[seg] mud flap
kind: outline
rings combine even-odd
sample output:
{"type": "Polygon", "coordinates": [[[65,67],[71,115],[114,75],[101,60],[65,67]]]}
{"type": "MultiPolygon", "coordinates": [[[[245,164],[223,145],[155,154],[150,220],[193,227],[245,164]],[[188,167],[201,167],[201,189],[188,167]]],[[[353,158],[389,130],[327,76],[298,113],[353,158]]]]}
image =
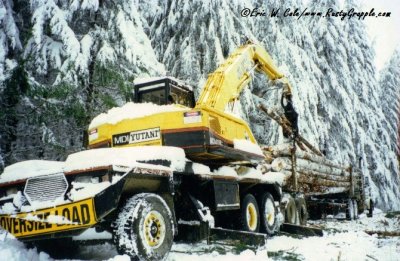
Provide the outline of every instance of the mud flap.
{"type": "Polygon", "coordinates": [[[126,177],[126,176],[122,178],[119,181],[114,184],[111,185],[99,193],[95,195],[94,200],[95,209],[97,218],[101,219],[117,208],[122,192],[123,187],[125,183],[126,177]]]}

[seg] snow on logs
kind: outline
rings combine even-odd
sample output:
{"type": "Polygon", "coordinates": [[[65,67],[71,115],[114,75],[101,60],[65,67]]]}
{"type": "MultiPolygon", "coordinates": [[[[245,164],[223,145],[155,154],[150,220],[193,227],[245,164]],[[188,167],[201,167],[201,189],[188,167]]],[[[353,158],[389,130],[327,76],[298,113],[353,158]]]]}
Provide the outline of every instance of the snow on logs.
{"type": "MultiPolygon", "coordinates": [[[[316,192],[326,192],[333,189],[340,192],[348,190],[351,184],[351,168],[342,166],[315,154],[298,149],[295,151],[296,161],[296,177],[302,191],[309,193],[316,192]]],[[[266,155],[266,166],[273,171],[284,173],[285,179],[284,185],[291,188],[292,184],[292,149],[290,144],[282,144],[282,145],[267,147],[263,147],[264,154],[266,155]]]]}
{"type": "MultiPolygon", "coordinates": [[[[266,162],[263,168],[282,173],[285,177],[284,186],[289,189],[295,191],[301,190],[305,193],[317,193],[321,192],[325,193],[329,191],[343,192],[350,189],[351,185],[351,168],[342,166],[326,159],[321,152],[300,135],[297,135],[295,142],[297,149],[292,148],[289,144],[284,144],[271,147],[263,147],[266,162]]],[[[274,120],[282,127],[283,131],[289,134],[293,132],[290,122],[283,116],[273,109],[269,109],[260,104],[258,108],[269,117],[274,120]]]]}
{"type": "MultiPolygon", "coordinates": [[[[333,168],[340,169],[346,172],[349,172],[350,168],[350,166],[345,167],[341,165],[335,163],[321,156],[316,155],[308,152],[297,149],[295,153],[297,159],[303,159],[307,161],[314,162],[325,166],[329,166],[333,168]]],[[[276,146],[271,146],[263,147],[264,154],[268,154],[266,156],[270,158],[289,157],[293,156],[292,155],[290,144],[284,144],[276,146]]]]}

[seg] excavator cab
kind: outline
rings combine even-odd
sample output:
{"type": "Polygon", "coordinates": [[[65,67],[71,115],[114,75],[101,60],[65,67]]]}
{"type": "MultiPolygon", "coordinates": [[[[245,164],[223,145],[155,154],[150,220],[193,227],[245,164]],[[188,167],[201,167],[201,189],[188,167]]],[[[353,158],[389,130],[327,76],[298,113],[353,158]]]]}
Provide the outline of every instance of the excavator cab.
{"type": "Polygon", "coordinates": [[[137,103],[143,103],[148,102],[159,105],[172,104],[179,104],[189,108],[194,108],[195,104],[193,89],[194,88],[172,77],[162,77],[164,78],[150,79],[144,79],[145,81],[140,80],[135,82],[134,93],[134,101],[137,103]]]}

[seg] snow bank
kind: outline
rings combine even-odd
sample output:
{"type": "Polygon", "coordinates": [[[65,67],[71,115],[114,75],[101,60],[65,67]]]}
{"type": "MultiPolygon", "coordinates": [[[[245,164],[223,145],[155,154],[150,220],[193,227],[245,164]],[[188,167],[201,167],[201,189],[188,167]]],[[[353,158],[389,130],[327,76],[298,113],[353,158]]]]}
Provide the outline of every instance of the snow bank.
{"type": "Polygon", "coordinates": [[[368,219],[365,214],[360,215],[360,219],[351,221],[321,220],[310,222],[315,225],[324,228],[324,237],[295,238],[286,236],[278,236],[268,241],[267,248],[269,252],[282,252],[295,258],[293,259],[310,260],[398,260],[399,253],[400,249],[398,237],[379,237],[376,235],[371,236],[365,233],[364,230],[385,231],[398,231],[400,221],[396,218],[386,218],[384,213],[380,213],[380,211],[374,211],[374,216],[368,219]]]}
{"type": "MultiPolygon", "coordinates": [[[[16,239],[11,235],[0,229],[0,254],[1,260],[14,261],[23,261],[27,260],[38,261],[53,261],[54,259],[44,252],[40,252],[35,248],[28,249],[24,244],[16,239]]],[[[64,260],[98,260],[121,261],[127,261],[132,260],[126,255],[118,255],[117,251],[113,245],[106,243],[99,245],[91,246],[91,245],[83,247],[83,245],[78,247],[77,251],[79,251],[79,259],[74,258],[72,259],[61,259],[64,260]]],[[[106,231],[102,233],[97,233],[97,238],[109,239],[106,231]]],[[[90,239],[90,232],[81,234],[86,238],[82,238],[77,237],[76,240],[90,239]]],[[[71,254],[70,258],[76,254],[76,252],[71,254]]]]}
{"type": "Polygon", "coordinates": [[[239,139],[234,139],[234,148],[240,150],[255,154],[262,155],[263,157],[263,153],[259,145],[257,144],[255,144],[247,140],[239,139]]]}
{"type": "Polygon", "coordinates": [[[314,225],[322,226],[329,230],[354,231],[361,231],[365,230],[376,231],[399,232],[400,224],[400,216],[392,218],[387,218],[385,213],[384,213],[379,209],[375,208],[374,210],[373,217],[367,218],[365,214],[361,214],[359,220],[337,222],[337,221],[333,219],[325,221],[318,220],[309,222],[314,225]]]}
{"type": "Polygon", "coordinates": [[[385,240],[394,242],[385,242],[376,237],[370,236],[363,232],[353,232],[337,233],[322,237],[310,237],[306,239],[299,239],[286,236],[280,236],[268,241],[267,247],[268,251],[276,252],[281,251],[292,256],[299,256],[304,258],[304,260],[352,260],[356,261],[373,260],[398,260],[399,252],[393,247],[398,239],[393,238],[385,240]]]}
{"type": "Polygon", "coordinates": [[[3,172],[0,177],[0,183],[10,182],[22,179],[33,177],[46,175],[58,173],[62,173],[64,166],[64,162],[51,161],[41,160],[28,160],[11,165],[5,168],[3,172]]]}
{"type": "Polygon", "coordinates": [[[107,113],[103,113],[94,118],[89,126],[89,129],[92,129],[101,125],[106,124],[115,124],[125,119],[133,119],[143,117],[154,114],[165,112],[182,111],[186,110],[186,109],[173,104],[171,105],[158,105],[150,103],[142,103],[138,104],[136,103],[130,102],[125,104],[125,105],[121,107],[117,107],[110,109],[107,113]]]}
{"type": "Polygon", "coordinates": [[[193,245],[183,244],[175,244],[172,249],[172,253],[170,253],[167,259],[169,261],[189,260],[194,261],[231,261],[235,260],[240,261],[244,260],[249,261],[265,261],[269,260],[267,252],[265,248],[260,248],[255,252],[248,249],[238,254],[231,253],[229,252],[224,255],[220,254],[215,250],[211,252],[207,251],[210,247],[205,246],[204,249],[206,250],[197,250],[198,252],[196,254],[196,249],[193,249],[193,245]]]}
{"type": "Polygon", "coordinates": [[[0,230],[0,254],[1,260],[13,261],[34,260],[47,261],[54,260],[46,253],[42,252],[38,253],[36,249],[27,249],[22,242],[15,239],[9,234],[4,231],[5,230],[0,230]]]}
{"type": "Polygon", "coordinates": [[[145,146],[143,147],[115,148],[104,148],[84,151],[69,155],[65,163],[65,171],[67,172],[77,170],[83,170],[103,166],[115,165],[118,166],[120,165],[128,167],[134,167],[140,165],[137,161],[156,160],[164,160],[171,161],[171,168],[175,170],[183,170],[185,165],[185,155],[184,150],[176,147],[158,146],[145,146]]]}

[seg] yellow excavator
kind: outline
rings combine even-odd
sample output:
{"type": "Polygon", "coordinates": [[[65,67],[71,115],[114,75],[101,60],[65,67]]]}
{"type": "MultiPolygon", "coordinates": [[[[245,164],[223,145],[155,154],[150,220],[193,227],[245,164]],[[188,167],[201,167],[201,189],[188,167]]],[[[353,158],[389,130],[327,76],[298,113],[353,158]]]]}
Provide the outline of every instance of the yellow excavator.
{"type": "Polygon", "coordinates": [[[142,107],[128,106],[119,109],[112,109],[106,114],[100,115],[93,120],[89,127],[89,148],[139,146],[147,145],[170,146],[183,148],[188,158],[194,161],[209,164],[220,164],[246,162],[256,162],[265,159],[247,123],[231,113],[238,99],[241,92],[248,84],[254,70],[264,73],[272,80],[280,80],[283,84],[283,93],[290,96],[291,88],[287,80],[274,64],[269,54],[259,44],[248,43],[241,46],[230,55],[208,78],[196,104],[192,88],[173,78],[169,77],[155,79],[135,85],[134,100],[136,104],[142,104],[142,107]],[[154,105],[158,108],[154,111],[154,105]],[[131,109],[131,113],[126,111],[131,109]]]}

